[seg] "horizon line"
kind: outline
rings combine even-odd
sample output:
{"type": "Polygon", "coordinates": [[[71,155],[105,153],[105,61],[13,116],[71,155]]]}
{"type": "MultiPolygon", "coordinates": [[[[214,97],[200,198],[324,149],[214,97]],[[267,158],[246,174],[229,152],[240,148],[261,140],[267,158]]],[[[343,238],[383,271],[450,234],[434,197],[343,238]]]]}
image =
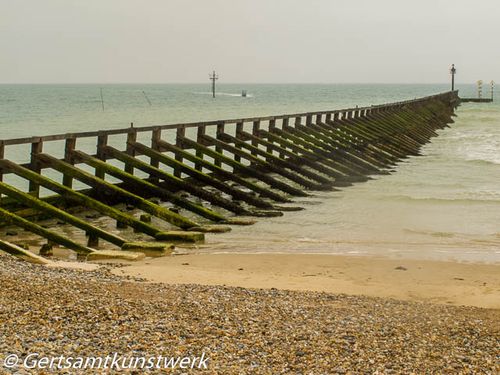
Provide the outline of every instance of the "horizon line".
{"type": "MultiPolygon", "coordinates": [[[[244,85],[449,85],[451,82],[433,82],[429,83],[407,82],[219,82],[218,85],[230,84],[233,85],[237,84],[244,85]]],[[[0,82],[0,85],[196,85],[210,84],[210,82],[201,82],[0,82]]],[[[467,84],[476,84],[476,82],[466,82],[462,83],[455,83],[456,85],[467,84]]]]}

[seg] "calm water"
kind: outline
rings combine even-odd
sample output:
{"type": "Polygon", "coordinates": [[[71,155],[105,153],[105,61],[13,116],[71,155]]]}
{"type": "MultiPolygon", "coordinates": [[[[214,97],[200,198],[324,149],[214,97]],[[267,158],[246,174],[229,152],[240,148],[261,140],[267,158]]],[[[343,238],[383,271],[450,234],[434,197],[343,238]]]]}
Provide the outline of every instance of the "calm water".
{"type": "MultiPolygon", "coordinates": [[[[294,200],[308,209],[301,212],[288,212],[282,218],[263,219],[251,227],[235,227],[231,233],[208,236],[208,242],[198,250],[216,252],[280,252],[372,254],[385,256],[470,261],[500,262],[500,104],[465,104],[458,109],[455,123],[424,147],[422,156],[409,159],[397,166],[394,173],[336,192],[317,193],[311,198],[294,200]]],[[[133,121],[135,126],[209,120],[351,107],[397,101],[447,91],[447,85],[234,85],[219,85],[220,95],[213,101],[206,85],[36,85],[0,85],[0,139],[81,131],[127,127],[133,121]],[[244,99],[238,95],[245,88],[250,96],[244,99]],[[99,95],[103,87],[104,111],[99,95]]],[[[28,153],[21,147],[8,149],[7,157],[20,161],[26,160],[28,153]]],[[[473,95],[473,86],[459,86],[461,96],[473,95]]],[[[94,151],[95,143],[82,141],[78,146],[87,151],[94,151]]],[[[47,145],[47,151],[62,150],[61,144],[47,145]]],[[[121,138],[117,143],[123,145],[121,138]]]]}

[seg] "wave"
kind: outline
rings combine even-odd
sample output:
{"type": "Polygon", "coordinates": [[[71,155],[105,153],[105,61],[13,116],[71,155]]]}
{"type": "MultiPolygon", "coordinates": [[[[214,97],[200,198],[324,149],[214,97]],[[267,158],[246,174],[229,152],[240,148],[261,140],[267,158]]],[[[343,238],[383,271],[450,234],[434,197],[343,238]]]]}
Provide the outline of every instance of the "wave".
{"type": "Polygon", "coordinates": [[[405,228],[404,231],[408,233],[418,234],[423,235],[428,235],[433,237],[446,238],[451,238],[456,236],[456,233],[448,232],[429,231],[421,230],[417,230],[405,228]]]}
{"type": "Polygon", "coordinates": [[[425,197],[414,197],[403,195],[395,195],[391,196],[387,196],[382,199],[389,200],[406,201],[410,202],[437,203],[447,203],[451,204],[462,203],[483,203],[500,204],[500,199],[486,199],[477,198],[473,199],[469,198],[447,198],[425,197]]]}
{"type": "Polygon", "coordinates": [[[500,165],[500,159],[466,159],[466,162],[474,163],[474,164],[487,166],[496,165],[500,165]]]}

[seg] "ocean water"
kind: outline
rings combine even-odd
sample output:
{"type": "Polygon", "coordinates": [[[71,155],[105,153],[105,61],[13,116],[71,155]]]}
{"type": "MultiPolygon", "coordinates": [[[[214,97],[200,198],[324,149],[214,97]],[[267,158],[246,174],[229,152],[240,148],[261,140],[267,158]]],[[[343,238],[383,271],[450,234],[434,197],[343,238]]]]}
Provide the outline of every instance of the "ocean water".
{"type": "MultiPolygon", "coordinates": [[[[369,255],[496,263],[500,262],[500,102],[487,104],[467,103],[458,108],[454,123],[422,148],[422,156],[409,158],[395,167],[390,175],[374,176],[372,180],[336,192],[315,192],[311,198],[296,198],[294,204],[306,207],[304,211],[287,213],[281,218],[260,218],[254,226],[234,227],[231,233],[207,236],[207,243],[189,251],[216,252],[285,252],[369,255]]],[[[445,85],[255,85],[244,84],[218,85],[218,98],[212,99],[208,85],[0,85],[0,139],[127,127],[133,122],[135,126],[175,123],[336,109],[398,101],[443,92],[449,88],[445,85]],[[240,96],[241,90],[247,90],[249,96],[245,99],[240,96]]],[[[8,147],[6,157],[18,161],[27,161],[29,154],[26,146],[8,147]]],[[[460,96],[474,96],[474,85],[459,85],[460,96]]],[[[95,151],[95,141],[82,140],[77,146],[86,151],[95,151]]],[[[46,151],[62,156],[62,144],[46,144],[46,151]]],[[[116,141],[123,149],[123,140],[116,141]]]]}

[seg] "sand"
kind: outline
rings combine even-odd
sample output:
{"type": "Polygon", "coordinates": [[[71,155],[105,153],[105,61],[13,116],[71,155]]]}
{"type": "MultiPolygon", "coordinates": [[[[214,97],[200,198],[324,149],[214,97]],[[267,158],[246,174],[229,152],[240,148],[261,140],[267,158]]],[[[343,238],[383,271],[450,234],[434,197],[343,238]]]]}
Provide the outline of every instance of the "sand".
{"type": "MultiPolygon", "coordinates": [[[[92,271],[72,268],[54,268],[26,263],[0,253],[0,373],[30,374],[35,373],[131,373],[284,374],[495,374],[499,372],[498,354],[500,310],[463,307],[340,294],[268,289],[254,289],[214,286],[149,283],[111,274],[109,265],[92,271]],[[24,361],[32,353],[37,353],[38,357],[67,357],[108,356],[116,352],[119,357],[204,356],[208,359],[207,371],[146,369],[102,370],[32,370],[20,367],[3,368],[4,359],[14,355],[24,361]]],[[[284,264],[287,258],[275,257],[268,267],[284,264]]],[[[169,261],[200,259],[195,257],[177,257],[169,261]]],[[[232,267],[246,258],[232,257],[232,267]]],[[[290,263],[299,269],[298,257],[290,263]]],[[[313,269],[322,263],[319,257],[313,269]]]]}
{"type": "Polygon", "coordinates": [[[489,308],[500,308],[500,274],[498,265],[486,264],[474,264],[406,259],[402,260],[359,256],[284,254],[193,254],[149,259],[133,263],[127,263],[126,267],[113,270],[116,274],[146,278],[149,281],[179,284],[191,283],[209,285],[221,285],[251,288],[274,288],[286,290],[327,292],[390,298],[455,305],[464,305],[489,308]]]}

